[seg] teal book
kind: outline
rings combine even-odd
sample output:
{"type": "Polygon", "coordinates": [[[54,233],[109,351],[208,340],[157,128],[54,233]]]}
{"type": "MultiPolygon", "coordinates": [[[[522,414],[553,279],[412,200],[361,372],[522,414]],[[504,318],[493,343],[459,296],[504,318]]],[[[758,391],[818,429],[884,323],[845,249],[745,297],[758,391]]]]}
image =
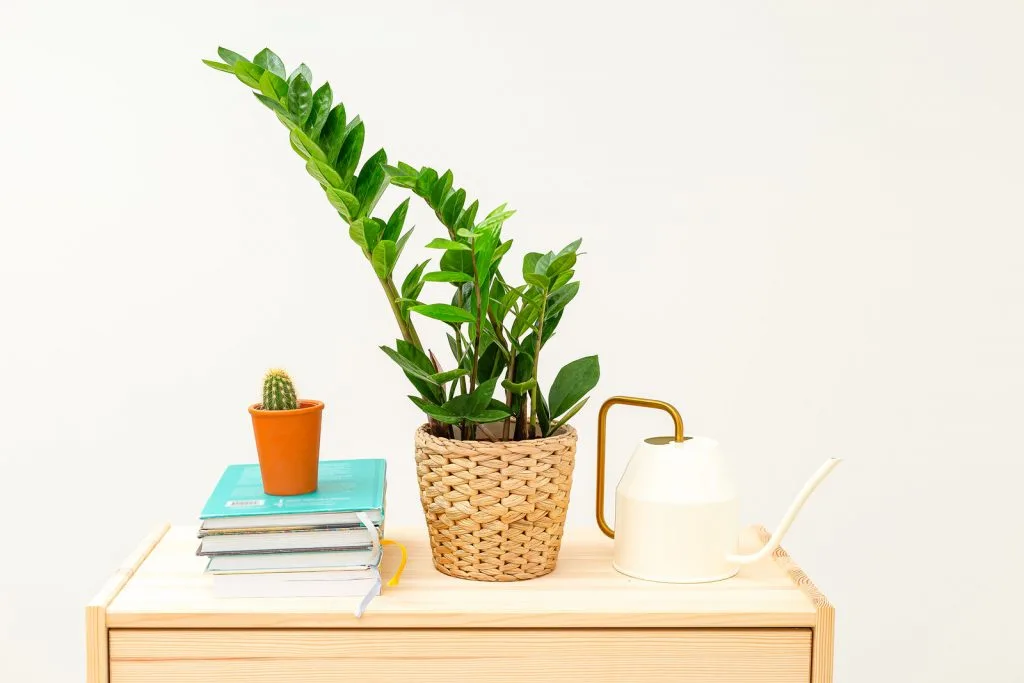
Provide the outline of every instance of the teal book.
{"type": "Polygon", "coordinates": [[[386,486],[386,461],[382,459],[351,459],[319,462],[318,489],[312,493],[294,496],[273,496],[264,493],[258,464],[231,465],[225,471],[203,509],[200,518],[203,522],[200,535],[268,531],[312,530],[342,527],[356,527],[362,525],[356,513],[363,512],[378,527],[383,524],[386,486]]]}

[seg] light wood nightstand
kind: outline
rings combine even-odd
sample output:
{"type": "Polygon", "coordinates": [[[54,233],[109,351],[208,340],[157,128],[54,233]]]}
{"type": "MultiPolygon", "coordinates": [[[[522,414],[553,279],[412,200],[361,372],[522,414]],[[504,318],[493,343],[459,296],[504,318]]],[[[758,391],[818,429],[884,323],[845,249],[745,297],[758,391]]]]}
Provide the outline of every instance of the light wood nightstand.
{"type": "MultiPolygon", "coordinates": [[[[832,680],[833,608],[784,551],[746,568],[732,580],[700,585],[656,584],[628,578],[611,569],[612,542],[595,530],[567,529],[557,568],[550,576],[522,582],[494,584],[459,580],[438,573],[432,567],[425,529],[389,530],[388,536],[408,545],[409,562],[400,584],[375,599],[361,620],[351,615],[357,599],[215,599],[204,571],[205,559],[195,556],[195,527],[166,527],[154,532],[117,572],[86,609],[88,683],[244,682],[249,683],[414,681],[418,682],[567,681],[685,681],[751,683],[826,683],[832,680]]],[[[763,528],[751,528],[743,534],[742,551],[752,551],[768,538],[763,528]]],[[[398,560],[389,551],[383,569],[388,576],[398,560]]]]}

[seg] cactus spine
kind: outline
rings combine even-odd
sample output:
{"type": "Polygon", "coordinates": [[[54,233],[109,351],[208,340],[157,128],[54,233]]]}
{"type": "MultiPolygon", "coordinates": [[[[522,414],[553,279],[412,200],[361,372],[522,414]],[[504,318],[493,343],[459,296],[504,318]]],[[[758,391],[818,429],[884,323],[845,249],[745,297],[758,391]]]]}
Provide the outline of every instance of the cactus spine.
{"type": "Polygon", "coordinates": [[[298,401],[294,385],[288,373],[281,369],[271,369],[266,374],[263,385],[263,402],[262,406],[264,410],[293,410],[298,408],[298,401]]]}

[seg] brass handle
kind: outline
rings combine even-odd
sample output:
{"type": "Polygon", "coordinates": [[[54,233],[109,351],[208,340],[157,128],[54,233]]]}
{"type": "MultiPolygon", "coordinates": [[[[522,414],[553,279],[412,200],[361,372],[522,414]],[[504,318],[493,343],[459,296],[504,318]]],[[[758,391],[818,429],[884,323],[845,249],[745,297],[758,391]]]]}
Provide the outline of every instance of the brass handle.
{"type": "Polygon", "coordinates": [[[684,439],[684,424],[679,412],[671,405],[665,402],[657,400],[622,396],[614,396],[605,401],[600,410],[598,418],[596,516],[598,525],[602,532],[610,538],[614,538],[614,531],[608,524],[605,518],[604,513],[605,463],[607,413],[613,405],[627,405],[646,408],[660,409],[670,414],[674,422],[674,440],[681,443],[684,439]]]}

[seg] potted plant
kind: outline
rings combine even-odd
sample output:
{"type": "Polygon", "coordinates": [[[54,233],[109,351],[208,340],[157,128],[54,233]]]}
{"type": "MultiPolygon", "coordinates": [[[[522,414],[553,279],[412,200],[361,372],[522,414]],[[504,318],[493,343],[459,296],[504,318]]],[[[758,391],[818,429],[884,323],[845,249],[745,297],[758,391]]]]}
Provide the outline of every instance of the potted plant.
{"type": "Polygon", "coordinates": [[[570,492],[577,436],[568,421],[582,408],[599,377],[598,358],[590,354],[559,369],[546,393],[540,368],[543,352],[580,287],[574,277],[580,239],[556,251],[527,253],[517,267],[503,270],[503,260],[513,242],[502,237],[503,224],[514,214],[503,205],[480,217],[478,201],[469,202],[465,189],[455,187],[453,174],[399,162],[391,166],[383,148],[361,161],[365,125],[334,100],[328,83],[313,91],[311,70],[303,63],[288,75],[280,58],[267,48],[249,59],[221,47],[221,61],[204,60],[210,67],[235,75],[289,130],[291,147],[304,159],[307,172],[318,181],[378,280],[401,334],[393,346],[380,347],[405,373],[416,393],[409,397],[427,418],[414,435],[419,483],[436,569],[455,577],[491,581],[530,579],[551,572],[555,566],[570,492]],[[425,246],[440,253],[435,267],[429,259],[413,266],[397,285],[394,271],[413,230],[405,228],[408,197],[387,217],[372,215],[388,185],[409,189],[432,209],[444,231],[425,246]],[[423,345],[416,326],[425,319],[446,325],[450,363],[423,345]],[[441,301],[425,302],[425,283],[446,283],[448,290],[441,301]],[[506,276],[513,269],[522,282],[506,276]]]}
{"type": "Polygon", "coordinates": [[[284,370],[272,369],[266,373],[263,385],[263,401],[249,407],[257,449],[264,491],[269,495],[287,496],[311,493],[317,489],[319,452],[323,403],[315,400],[298,400],[293,381],[284,370]]]}

